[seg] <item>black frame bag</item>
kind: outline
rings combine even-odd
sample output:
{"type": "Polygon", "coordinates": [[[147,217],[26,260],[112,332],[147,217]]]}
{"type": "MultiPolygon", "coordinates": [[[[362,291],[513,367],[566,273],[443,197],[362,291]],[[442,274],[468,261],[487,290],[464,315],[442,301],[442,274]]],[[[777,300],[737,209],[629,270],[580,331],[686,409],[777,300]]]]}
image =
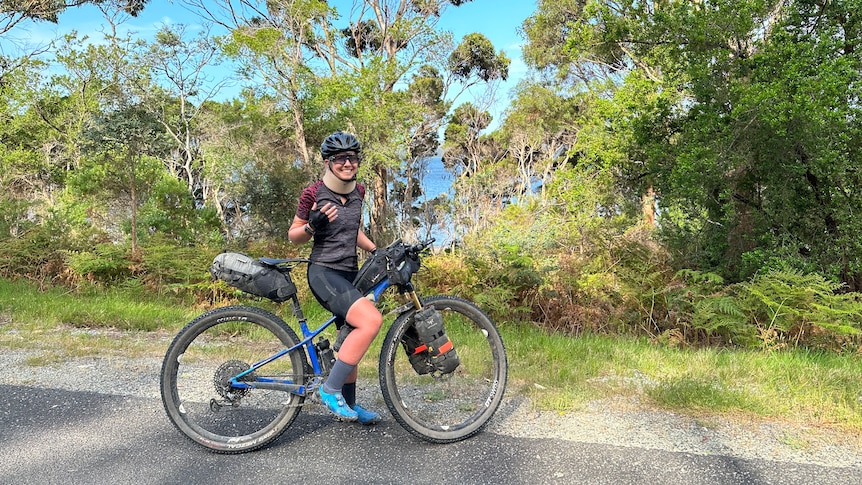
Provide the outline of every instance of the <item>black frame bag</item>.
{"type": "Polygon", "coordinates": [[[215,258],[210,268],[210,273],[216,278],[223,281],[232,286],[252,295],[263,297],[276,302],[285,302],[298,292],[288,273],[281,271],[277,268],[265,265],[256,259],[240,253],[222,253],[215,258]]]}
{"type": "Polygon", "coordinates": [[[354,285],[364,296],[378,283],[388,276],[390,284],[397,285],[404,285],[409,282],[413,274],[419,270],[420,264],[418,258],[409,254],[406,248],[400,239],[384,249],[378,249],[364,262],[353,282],[354,285]]]}
{"type": "Polygon", "coordinates": [[[389,258],[385,250],[377,249],[363,264],[352,284],[364,295],[371,291],[372,287],[384,279],[387,275],[389,264],[389,258]]]}

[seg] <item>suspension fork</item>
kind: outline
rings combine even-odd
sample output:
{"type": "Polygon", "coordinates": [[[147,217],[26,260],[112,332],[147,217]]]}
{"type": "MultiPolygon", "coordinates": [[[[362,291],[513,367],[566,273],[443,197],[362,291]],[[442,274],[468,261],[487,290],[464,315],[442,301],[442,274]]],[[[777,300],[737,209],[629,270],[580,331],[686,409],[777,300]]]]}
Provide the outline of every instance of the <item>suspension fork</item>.
{"type": "Polygon", "coordinates": [[[416,311],[422,310],[423,307],[416,292],[414,288],[410,285],[405,294],[410,300],[413,304],[416,311]]]}

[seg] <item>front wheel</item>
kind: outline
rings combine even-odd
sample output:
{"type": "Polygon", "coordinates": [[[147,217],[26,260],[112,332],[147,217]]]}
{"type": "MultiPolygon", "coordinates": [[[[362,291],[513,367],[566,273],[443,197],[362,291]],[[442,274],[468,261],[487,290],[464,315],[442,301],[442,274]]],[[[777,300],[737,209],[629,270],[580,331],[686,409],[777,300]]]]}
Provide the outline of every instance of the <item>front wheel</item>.
{"type": "MultiPolygon", "coordinates": [[[[163,362],[160,379],[161,394],[164,407],[172,423],[192,441],[220,453],[242,453],[262,447],[278,438],[297,416],[304,399],[301,395],[283,391],[242,388],[231,385],[231,379],[284,349],[296,345],[299,341],[294,331],[276,315],[254,307],[234,306],[216,309],[201,315],[183,328],[171,344],[163,362]]],[[[281,382],[302,383],[305,366],[304,353],[295,351],[260,367],[240,380],[257,381],[277,380],[281,382]]]]}
{"type": "Polygon", "coordinates": [[[441,314],[445,331],[452,343],[460,361],[454,371],[444,374],[437,372],[419,373],[410,362],[403,343],[406,333],[408,341],[413,330],[415,310],[411,310],[397,317],[385,338],[379,362],[379,375],[382,394],[385,402],[396,421],[412,434],[429,442],[448,443],[463,440],[477,433],[486,425],[501,403],[507,380],[507,361],[504,345],[498,330],[486,314],[471,302],[451,296],[434,296],[423,299],[423,306],[433,308],[441,314]]]}

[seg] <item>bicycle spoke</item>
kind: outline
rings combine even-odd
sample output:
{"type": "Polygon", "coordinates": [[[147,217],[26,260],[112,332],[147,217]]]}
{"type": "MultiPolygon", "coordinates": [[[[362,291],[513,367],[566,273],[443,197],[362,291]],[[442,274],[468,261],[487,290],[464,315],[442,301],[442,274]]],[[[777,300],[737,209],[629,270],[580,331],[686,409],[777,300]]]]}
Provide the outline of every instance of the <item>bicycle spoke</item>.
{"type": "Polygon", "coordinates": [[[498,332],[484,313],[467,301],[449,297],[430,297],[425,303],[433,306],[442,316],[446,332],[457,353],[460,363],[454,372],[442,375],[438,372],[420,374],[410,361],[400,341],[412,323],[407,315],[398,318],[387,336],[380,365],[381,385],[388,406],[398,422],[415,435],[432,442],[452,442],[471,436],[484,427],[499,405],[505,386],[507,373],[505,352],[498,332]]]}
{"type": "MultiPolygon", "coordinates": [[[[231,307],[203,315],[180,333],[168,353],[162,372],[162,395],[166,410],[176,426],[194,441],[214,450],[227,453],[247,451],[262,446],[278,437],[297,415],[302,397],[282,391],[240,388],[231,385],[231,378],[249,369],[253,364],[271,356],[298,341],[294,333],[274,316],[257,309],[231,307]]],[[[252,372],[241,380],[273,379],[296,382],[303,378],[303,360],[300,354],[295,353],[276,360],[252,372]]]]}

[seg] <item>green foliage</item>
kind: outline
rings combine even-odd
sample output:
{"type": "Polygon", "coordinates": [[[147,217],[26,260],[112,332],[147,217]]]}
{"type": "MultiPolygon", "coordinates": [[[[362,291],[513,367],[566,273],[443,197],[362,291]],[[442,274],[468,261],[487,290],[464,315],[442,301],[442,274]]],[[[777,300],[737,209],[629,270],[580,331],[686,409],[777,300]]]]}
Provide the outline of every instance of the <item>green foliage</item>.
{"type": "Polygon", "coordinates": [[[574,23],[581,14],[585,4],[584,0],[538,0],[536,12],[524,22],[523,28],[528,41],[523,49],[525,61],[530,65],[562,77],[566,76],[572,64],[572,58],[561,39],[566,39],[573,31],[574,23]]]}
{"type": "Polygon", "coordinates": [[[3,1],[0,5],[0,16],[3,28],[0,33],[5,32],[19,22],[21,18],[37,21],[58,22],[59,15],[69,8],[90,3],[97,4],[108,4],[124,12],[134,16],[141,12],[149,0],[80,0],[72,2],[60,2],[53,0],[29,0],[24,2],[18,1],[3,1]]]}
{"type": "Polygon", "coordinates": [[[0,195],[0,239],[16,236],[32,227],[33,223],[27,220],[26,214],[33,204],[32,202],[14,198],[8,198],[0,195]]]}
{"type": "Polygon", "coordinates": [[[510,62],[504,51],[494,53],[494,47],[488,39],[478,32],[466,35],[461,44],[449,55],[449,69],[457,79],[466,80],[474,76],[486,82],[495,79],[507,80],[508,74],[508,69],[510,62]]]}
{"type": "Polygon", "coordinates": [[[292,167],[274,163],[267,165],[267,170],[243,171],[241,181],[245,191],[245,202],[254,219],[261,227],[259,234],[268,237],[280,238],[286,240],[288,231],[293,220],[301,190],[307,184],[307,180],[302,172],[292,167]]]}
{"type": "Polygon", "coordinates": [[[546,240],[534,237],[530,231],[539,229],[545,221],[537,220],[525,229],[522,224],[526,209],[520,206],[511,206],[488,231],[471,233],[463,249],[454,250],[429,258],[424,262],[429,271],[423,271],[421,280],[438,291],[466,297],[476,301],[495,318],[507,321],[515,321],[527,317],[530,312],[529,302],[544,282],[543,272],[553,263],[546,240]]]}
{"type": "Polygon", "coordinates": [[[698,2],[621,2],[599,1],[539,2],[537,11],[524,25],[529,40],[524,58],[536,68],[549,70],[559,91],[574,89],[585,93],[575,151],[581,159],[612,170],[621,194],[632,200],[652,188],[658,195],[662,236],[671,249],[677,268],[687,267],[719,273],[734,282],[752,277],[760,268],[756,261],[793,260],[793,267],[825,274],[848,283],[849,290],[859,290],[862,247],[857,238],[859,221],[852,207],[861,182],[857,173],[861,132],[854,120],[859,117],[858,74],[862,59],[855,30],[846,26],[858,6],[855,2],[832,2],[818,7],[809,2],[782,3],[758,0],[720,2],[703,9],[698,2]]]}
{"type": "Polygon", "coordinates": [[[223,239],[220,231],[221,225],[215,210],[209,207],[196,208],[195,203],[185,184],[164,172],[149,190],[149,194],[140,211],[140,225],[147,233],[172,240],[174,244],[183,246],[197,244],[205,246],[222,244],[223,239]]]}
{"type": "Polygon", "coordinates": [[[756,330],[751,326],[746,310],[732,294],[728,294],[722,277],[714,273],[685,269],[676,273],[677,285],[670,285],[668,292],[670,303],[673,327],[686,333],[691,343],[715,344],[730,343],[742,346],[757,345],[756,330]]]}
{"type": "Polygon", "coordinates": [[[142,262],[137,266],[138,278],[151,293],[158,293],[171,292],[180,295],[198,297],[200,289],[207,291],[212,278],[208,271],[213,259],[220,251],[216,249],[210,249],[206,246],[182,245],[178,246],[172,238],[164,235],[147,239],[142,248],[142,262]]]}
{"type": "Polygon", "coordinates": [[[128,245],[118,245],[111,243],[103,243],[95,246],[92,250],[84,251],[72,251],[68,256],[68,267],[73,281],[79,284],[90,283],[108,284],[112,283],[116,284],[121,283],[132,276],[132,270],[130,266],[130,249],[128,245]]]}
{"type": "MultiPolygon", "coordinates": [[[[768,270],[746,282],[725,286],[722,279],[715,274],[686,270],[677,273],[683,284],[671,285],[672,311],[680,330],[702,332],[706,344],[721,343],[747,347],[774,349],[791,346],[800,347],[825,348],[840,351],[857,349],[862,328],[862,304],[857,293],[845,293],[843,285],[826,280],[822,275],[786,270],[768,270]]],[[[690,335],[690,341],[699,341],[699,334],[690,335]]]]}
{"type": "Polygon", "coordinates": [[[765,346],[798,346],[802,343],[840,348],[853,341],[847,337],[862,335],[862,302],[857,294],[839,293],[844,285],[826,280],[822,275],[776,270],[757,276],[749,282],[741,284],[739,297],[748,310],[752,322],[756,327],[765,346]]]}
{"type": "Polygon", "coordinates": [[[68,250],[77,248],[77,242],[71,238],[69,227],[62,218],[50,215],[38,223],[18,224],[16,230],[9,234],[0,235],[0,254],[4,254],[0,261],[0,276],[12,279],[25,279],[48,285],[51,281],[61,278],[66,265],[66,255],[68,250]]]}
{"type": "Polygon", "coordinates": [[[208,269],[214,257],[220,250],[201,245],[178,245],[174,239],[163,233],[143,239],[139,256],[133,256],[129,246],[110,243],[99,244],[90,250],[71,251],[68,255],[68,268],[64,274],[65,282],[80,289],[92,287],[108,287],[137,288],[150,295],[174,295],[195,301],[211,299],[212,283],[208,269]]]}
{"type": "Polygon", "coordinates": [[[510,206],[487,230],[471,233],[462,248],[429,259],[421,281],[441,292],[460,294],[478,302],[496,318],[506,321],[530,320],[545,329],[576,334],[587,332],[646,335],[666,345],[724,345],[772,349],[784,347],[822,348],[850,352],[859,347],[862,324],[862,304],[857,293],[842,293],[843,285],[827,281],[820,275],[785,270],[766,272],[745,283],[727,285],[719,274],[694,270],[673,271],[669,254],[653,241],[649,231],[639,227],[613,234],[611,221],[573,231],[552,211],[525,224],[526,214],[542,213],[522,206],[510,206]]]}

